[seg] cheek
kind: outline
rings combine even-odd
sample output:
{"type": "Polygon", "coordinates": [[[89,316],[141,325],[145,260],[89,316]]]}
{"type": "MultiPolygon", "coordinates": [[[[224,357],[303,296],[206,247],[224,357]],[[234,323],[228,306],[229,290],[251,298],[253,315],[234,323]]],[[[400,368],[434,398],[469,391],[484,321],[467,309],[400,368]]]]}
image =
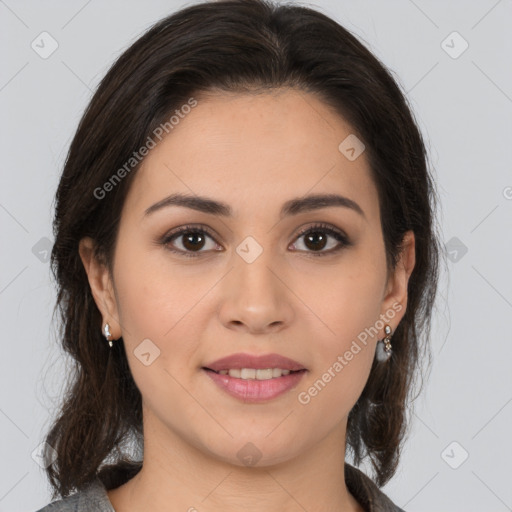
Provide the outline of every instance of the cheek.
{"type": "Polygon", "coordinates": [[[360,279],[352,289],[348,285],[328,294],[326,305],[321,314],[322,318],[329,329],[323,329],[324,335],[315,337],[310,349],[314,363],[307,379],[297,392],[297,399],[305,414],[304,419],[306,423],[320,415],[326,419],[325,429],[343,422],[358,399],[367,381],[374,358],[376,340],[375,331],[371,329],[378,319],[380,303],[373,287],[362,288],[360,279]]]}
{"type": "Polygon", "coordinates": [[[203,320],[207,318],[202,299],[214,285],[217,279],[207,277],[200,273],[191,274],[191,268],[183,271],[174,269],[155,251],[150,252],[137,249],[137,244],[130,244],[130,250],[123,251],[120,243],[114,274],[116,285],[119,317],[129,363],[136,382],[140,376],[142,381],[153,380],[147,372],[147,368],[162,370],[166,369],[178,378],[183,371],[183,361],[195,361],[201,338],[201,333],[206,327],[203,320]]]}
{"type": "Polygon", "coordinates": [[[354,339],[377,322],[381,310],[386,273],[384,252],[379,247],[367,248],[362,247],[349,249],[335,264],[317,264],[301,261],[294,263],[294,276],[301,276],[294,285],[298,295],[309,310],[316,317],[319,328],[318,342],[323,344],[323,353],[332,355],[333,350],[341,350],[354,339]]]}
{"type": "Polygon", "coordinates": [[[135,248],[136,244],[132,244],[129,251],[122,252],[121,245],[115,268],[114,277],[116,284],[119,314],[127,358],[131,373],[149,411],[160,410],[169,424],[179,423],[181,416],[193,418],[201,413],[179,383],[185,383],[199,347],[200,333],[204,328],[200,321],[204,310],[200,301],[212,285],[202,279],[193,279],[185,272],[170,271],[170,265],[163,266],[161,260],[154,257],[149,253],[135,248]]]}
{"type": "Polygon", "coordinates": [[[310,344],[311,358],[314,363],[311,373],[299,391],[299,402],[311,412],[315,410],[327,412],[332,408],[335,412],[331,417],[331,421],[341,421],[348,413],[357,400],[365,385],[374,359],[375,347],[379,329],[375,329],[376,324],[380,326],[379,319],[385,275],[384,252],[380,255],[377,247],[374,252],[355,251],[344,258],[343,262],[333,267],[316,268],[303,273],[308,277],[304,282],[303,294],[308,289],[307,304],[320,321],[318,333],[310,344]]]}
{"type": "Polygon", "coordinates": [[[115,270],[115,279],[118,295],[119,315],[122,326],[133,341],[138,337],[151,337],[162,341],[178,328],[180,322],[198,303],[208,288],[208,282],[196,273],[196,277],[192,276],[187,268],[178,270],[168,263],[162,251],[152,248],[144,250],[143,246],[149,242],[131,243],[125,242],[121,239],[118,248],[115,270]]]}

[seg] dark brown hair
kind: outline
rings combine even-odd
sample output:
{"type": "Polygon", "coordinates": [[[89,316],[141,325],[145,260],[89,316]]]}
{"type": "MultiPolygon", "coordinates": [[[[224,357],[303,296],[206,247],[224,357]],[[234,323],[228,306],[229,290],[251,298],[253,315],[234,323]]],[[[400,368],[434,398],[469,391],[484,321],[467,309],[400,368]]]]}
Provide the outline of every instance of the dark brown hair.
{"type": "Polygon", "coordinates": [[[406,411],[417,374],[421,374],[420,358],[429,362],[430,321],[436,294],[440,251],[434,215],[437,199],[428,167],[426,148],[405,97],[387,69],[357,38],[323,13],[295,4],[276,4],[263,0],[227,0],[190,5],[155,24],[118,58],[99,85],[82,118],[70,147],[56,195],[52,268],[58,287],[56,310],[60,313],[62,346],[74,363],[59,413],[45,440],[56,452],[56,459],[45,469],[56,498],[81,489],[98,474],[108,489],[119,486],[140,471],[142,460],[133,458],[133,450],[143,447],[141,395],[130,373],[122,338],[110,349],[102,335],[102,317],[94,301],[78,250],[79,240],[88,236],[95,240],[98,255],[110,270],[120,215],[136,166],[111,187],[105,199],[97,193],[172,113],[192,97],[200,98],[201,92],[222,91],[252,94],[286,86],[315,95],[349,122],[366,147],[365,151],[378,192],[388,268],[395,268],[405,231],[413,230],[416,241],[416,264],[409,281],[407,312],[393,334],[393,355],[386,365],[375,361],[364,390],[348,417],[347,444],[356,465],[369,456],[378,486],[387,482],[395,472],[407,424],[406,411]]]}

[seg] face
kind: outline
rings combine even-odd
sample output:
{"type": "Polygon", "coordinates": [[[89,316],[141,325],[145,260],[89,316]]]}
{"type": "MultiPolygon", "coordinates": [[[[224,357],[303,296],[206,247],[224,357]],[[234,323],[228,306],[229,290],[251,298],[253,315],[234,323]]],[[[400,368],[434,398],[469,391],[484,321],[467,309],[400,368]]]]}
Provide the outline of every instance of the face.
{"type": "Polygon", "coordinates": [[[347,415],[364,389],[385,322],[394,330],[405,312],[407,280],[413,267],[413,248],[404,255],[405,265],[388,274],[380,222],[378,196],[364,152],[357,158],[338,147],[354,130],[313,95],[286,89],[277,92],[254,95],[222,94],[198,97],[198,103],[148,155],[135,176],[123,208],[111,276],[86,257],[86,241],[81,250],[96,301],[115,338],[123,337],[130,368],[143,398],[146,434],[153,431],[172,445],[180,443],[226,462],[241,465],[257,457],[259,466],[284,462],[345,433],[347,415]],[[317,195],[341,196],[335,202],[306,200],[317,195]],[[189,198],[189,203],[165,200],[178,194],[189,198]]]}

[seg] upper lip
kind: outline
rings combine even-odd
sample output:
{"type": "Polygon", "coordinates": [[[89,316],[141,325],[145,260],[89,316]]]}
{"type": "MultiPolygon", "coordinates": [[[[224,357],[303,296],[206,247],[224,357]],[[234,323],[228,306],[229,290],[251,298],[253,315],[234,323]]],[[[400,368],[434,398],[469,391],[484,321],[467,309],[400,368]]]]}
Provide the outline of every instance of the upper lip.
{"type": "Polygon", "coordinates": [[[236,353],[214,361],[205,365],[204,367],[215,371],[246,368],[255,369],[262,369],[277,368],[285,370],[296,371],[306,369],[303,365],[298,362],[286,357],[274,353],[259,355],[254,355],[243,353],[236,353]]]}

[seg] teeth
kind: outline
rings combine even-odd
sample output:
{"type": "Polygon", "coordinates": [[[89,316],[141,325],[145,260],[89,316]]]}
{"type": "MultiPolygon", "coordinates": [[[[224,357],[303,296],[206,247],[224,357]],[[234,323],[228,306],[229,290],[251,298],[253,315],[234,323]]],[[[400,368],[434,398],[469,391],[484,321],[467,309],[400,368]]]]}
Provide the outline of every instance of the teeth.
{"type": "Polygon", "coordinates": [[[259,380],[267,380],[273,378],[273,369],[259,369],[255,372],[256,374],[256,379],[259,380]]]}
{"type": "Polygon", "coordinates": [[[240,370],[240,378],[245,379],[255,379],[256,377],[257,372],[261,371],[259,370],[244,368],[240,370]]]}
{"type": "Polygon", "coordinates": [[[239,378],[246,380],[250,379],[261,380],[268,380],[274,378],[276,378],[290,374],[290,370],[281,369],[277,368],[259,369],[244,368],[242,369],[237,369],[223,370],[219,371],[220,374],[225,375],[229,375],[230,377],[239,378]]]}

